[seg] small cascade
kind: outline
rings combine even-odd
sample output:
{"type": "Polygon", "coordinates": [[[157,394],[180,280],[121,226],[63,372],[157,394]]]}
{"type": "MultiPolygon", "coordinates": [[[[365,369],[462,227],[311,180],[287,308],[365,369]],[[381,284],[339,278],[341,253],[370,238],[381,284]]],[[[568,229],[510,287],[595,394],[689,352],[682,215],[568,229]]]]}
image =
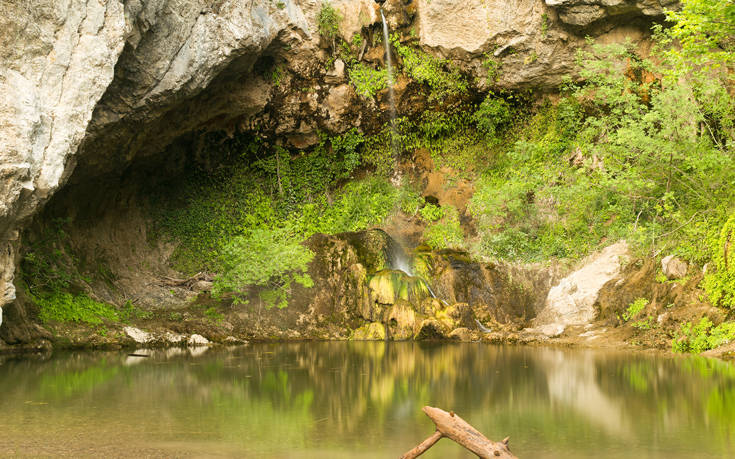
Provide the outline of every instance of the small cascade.
{"type": "MultiPolygon", "coordinates": [[[[414,273],[411,259],[402,244],[392,237],[390,237],[391,243],[389,246],[388,260],[391,271],[399,271],[410,277],[419,279],[421,283],[425,287],[432,298],[439,299],[427,281],[414,273]]],[[[443,304],[447,304],[445,301],[440,299],[443,304]]]]}
{"type": "Polygon", "coordinates": [[[383,39],[385,48],[387,71],[387,84],[389,92],[389,96],[391,131],[391,151],[394,157],[397,155],[397,147],[396,140],[397,140],[395,123],[396,113],[395,96],[393,86],[395,82],[393,74],[392,58],[391,54],[388,24],[386,20],[382,8],[380,11],[382,20],[383,30],[383,39]]]}

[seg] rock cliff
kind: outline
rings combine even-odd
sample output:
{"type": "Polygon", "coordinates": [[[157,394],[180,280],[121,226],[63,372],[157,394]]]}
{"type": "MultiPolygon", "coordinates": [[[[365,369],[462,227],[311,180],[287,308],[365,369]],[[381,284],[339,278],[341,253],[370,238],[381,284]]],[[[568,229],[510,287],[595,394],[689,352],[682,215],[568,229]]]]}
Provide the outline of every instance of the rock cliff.
{"type": "MultiPolygon", "coordinates": [[[[120,176],[132,165],[158,155],[183,134],[205,130],[256,130],[294,147],[314,145],[318,131],[343,131],[354,125],[367,132],[381,124],[384,116],[378,102],[357,96],[340,62],[330,66],[334,56],[317,30],[321,0],[83,0],[23,2],[0,0],[0,129],[3,139],[0,155],[0,307],[15,301],[14,273],[18,258],[20,231],[60,187],[101,177],[120,176]]],[[[643,43],[650,20],[659,20],[672,0],[390,0],[382,4],[392,30],[427,51],[452,59],[480,93],[493,87],[510,90],[526,88],[553,90],[571,70],[577,47],[585,45],[584,36],[593,34],[603,41],[622,40],[625,36],[643,43]]],[[[378,27],[380,5],[369,0],[336,0],[332,3],[341,16],[339,32],[347,41],[355,34],[373,35],[378,27]]],[[[359,59],[382,58],[380,46],[363,46],[359,59]]],[[[409,111],[411,104],[398,104],[409,111]]]]}

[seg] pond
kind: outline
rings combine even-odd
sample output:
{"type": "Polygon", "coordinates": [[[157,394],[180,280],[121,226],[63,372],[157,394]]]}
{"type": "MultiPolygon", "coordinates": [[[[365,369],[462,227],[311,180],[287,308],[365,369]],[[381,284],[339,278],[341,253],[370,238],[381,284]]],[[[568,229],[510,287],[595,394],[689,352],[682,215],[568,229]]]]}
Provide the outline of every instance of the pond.
{"type": "MultiPolygon", "coordinates": [[[[0,456],[339,458],[395,458],[433,433],[433,424],[420,410],[426,404],[454,411],[494,441],[510,435],[511,450],[521,458],[680,458],[735,457],[735,367],[728,363],[696,357],[671,357],[583,350],[467,344],[449,344],[325,342],[319,343],[262,344],[230,348],[154,350],[148,358],[132,357],[123,352],[60,353],[49,359],[9,359],[0,365],[0,456]]],[[[423,457],[444,458],[474,457],[448,439],[443,439],[423,457]]]]}

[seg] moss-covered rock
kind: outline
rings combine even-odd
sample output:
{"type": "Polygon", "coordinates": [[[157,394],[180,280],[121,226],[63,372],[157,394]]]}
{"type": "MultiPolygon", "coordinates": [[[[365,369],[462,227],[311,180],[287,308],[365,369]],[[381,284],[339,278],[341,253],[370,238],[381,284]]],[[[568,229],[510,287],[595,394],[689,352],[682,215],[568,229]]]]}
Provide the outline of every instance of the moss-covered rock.
{"type": "Polygon", "coordinates": [[[435,315],[437,319],[444,323],[448,328],[453,329],[461,327],[468,328],[474,326],[472,310],[467,303],[456,303],[438,311],[435,315]]]}
{"type": "Polygon", "coordinates": [[[369,274],[373,274],[389,267],[389,255],[391,251],[392,244],[396,244],[385,231],[378,229],[364,231],[343,233],[336,236],[350,244],[354,249],[357,257],[364,266],[369,274]]]}
{"type": "Polygon", "coordinates": [[[386,337],[385,326],[381,323],[375,322],[371,322],[355,330],[350,338],[351,340],[358,341],[383,341],[386,337]]]}
{"type": "Polygon", "coordinates": [[[369,285],[375,299],[378,303],[390,305],[395,303],[400,299],[415,304],[420,304],[424,299],[433,297],[427,283],[421,278],[409,275],[402,271],[396,270],[383,270],[376,273],[371,279],[369,285]]]}
{"type": "Polygon", "coordinates": [[[419,327],[419,330],[415,336],[415,340],[420,341],[443,340],[447,338],[449,331],[448,327],[440,321],[434,318],[430,318],[422,321],[419,327]]]}
{"type": "Polygon", "coordinates": [[[412,304],[400,299],[393,306],[385,311],[384,316],[384,321],[388,326],[390,339],[398,341],[412,339],[417,330],[417,325],[425,316],[417,314],[412,304]]]}

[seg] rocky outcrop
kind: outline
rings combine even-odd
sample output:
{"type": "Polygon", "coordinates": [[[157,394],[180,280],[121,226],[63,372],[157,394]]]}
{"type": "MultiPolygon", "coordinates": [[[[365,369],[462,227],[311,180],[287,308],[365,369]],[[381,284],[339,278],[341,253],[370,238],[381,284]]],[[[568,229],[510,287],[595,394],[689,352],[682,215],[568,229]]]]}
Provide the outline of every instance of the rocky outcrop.
{"type": "MultiPolygon", "coordinates": [[[[318,143],[318,131],[341,132],[355,125],[366,132],[380,126],[385,120],[378,101],[357,96],[343,64],[328,65],[336,56],[318,33],[319,0],[217,0],[86,0],[21,2],[0,0],[0,129],[4,139],[0,153],[0,308],[16,298],[13,280],[18,257],[20,231],[58,189],[68,183],[79,183],[121,176],[134,165],[149,161],[177,140],[194,156],[197,152],[196,136],[185,135],[206,130],[237,131],[255,130],[291,147],[302,148],[318,143]]],[[[574,57],[586,34],[598,35],[600,40],[642,39],[646,31],[631,24],[619,25],[611,17],[658,17],[669,2],[662,0],[546,0],[490,1],[390,0],[382,4],[393,32],[403,41],[451,58],[476,90],[535,88],[554,88],[573,68],[574,57]]],[[[364,36],[355,57],[377,63],[383,58],[382,45],[370,39],[380,35],[378,5],[370,0],[334,0],[334,5],[342,17],[338,33],[349,42],[356,33],[364,36]]],[[[400,77],[396,93],[405,95],[398,107],[408,113],[419,113],[423,107],[406,78],[400,77]]],[[[16,311],[5,315],[6,321],[26,313],[16,311]]]]}
{"type": "Polygon", "coordinates": [[[593,320],[597,314],[596,303],[601,290],[606,284],[620,275],[623,264],[630,260],[628,244],[622,241],[608,247],[600,252],[589,257],[582,263],[582,267],[563,279],[549,291],[545,305],[534,321],[540,332],[549,336],[555,336],[561,333],[565,326],[586,324],[593,320]]]}
{"type": "Polygon", "coordinates": [[[672,9],[678,5],[679,0],[545,0],[546,5],[553,7],[558,11],[560,21],[567,25],[583,29],[598,25],[602,22],[607,22],[609,27],[613,20],[640,16],[658,18],[662,17],[666,9],[672,9]]]}

